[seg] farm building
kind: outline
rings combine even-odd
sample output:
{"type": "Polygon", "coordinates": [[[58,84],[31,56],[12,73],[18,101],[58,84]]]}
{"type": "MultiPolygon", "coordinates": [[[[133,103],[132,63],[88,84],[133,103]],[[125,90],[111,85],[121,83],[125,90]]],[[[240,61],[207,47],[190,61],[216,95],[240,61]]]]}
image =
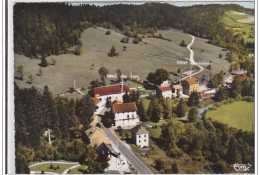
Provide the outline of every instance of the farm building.
{"type": "Polygon", "coordinates": [[[125,93],[130,91],[128,87],[124,85],[113,85],[109,86],[97,87],[89,91],[89,94],[94,97],[99,98],[103,105],[105,103],[107,98],[108,98],[112,101],[117,100],[123,101],[122,97],[125,93]]]}
{"type": "Polygon", "coordinates": [[[171,99],[172,97],[172,90],[170,86],[164,86],[166,87],[161,87],[157,88],[156,93],[157,96],[164,96],[162,97],[167,98],[171,99]]]}
{"type": "Polygon", "coordinates": [[[142,148],[145,147],[149,147],[149,132],[142,126],[138,125],[132,129],[132,137],[134,140],[136,145],[142,148]]]}
{"type": "Polygon", "coordinates": [[[192,77],[193,78],[188,78],[183,80],[181,84],[182,84],[183,89],[183,93],[187,95],[189,95],[193,92],[198,92],[199,90],[199,82],[196,78],[192,77]]]}
{"type": "Polygon", "coordinates": [[[138,124],[139,124],[139,118],[137,114],[137,108],[135,103],[125,103],[119,104],[121,103],[118,103],[114,104],[112,109],[113,109],[115,125],[116,127],[120,126],[123,127],[134,126],[138,124]]]}

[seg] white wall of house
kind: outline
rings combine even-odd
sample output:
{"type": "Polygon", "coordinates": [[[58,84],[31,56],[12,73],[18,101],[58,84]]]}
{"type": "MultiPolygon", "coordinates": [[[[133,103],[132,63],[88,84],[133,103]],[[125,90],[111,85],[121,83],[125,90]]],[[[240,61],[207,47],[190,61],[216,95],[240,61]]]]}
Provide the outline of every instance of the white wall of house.
{"type": "Polygon", "coordinates": [[[128,112],[120,113],[115,113],[115,119],[114,117],[115,122],[115,126],[117,127],[119,126],[123,127],[128,126],[134,126],[138,124],[139,124],[139,118],[136,113],[136,111],[132,112],[128,112]]]}
{"type": "Polygon", "coordinates": [[[118,100],[123,101],[123,95],[126,93],[120,93],[118,94],[107,95],[101,96],[97,96],[97,98],[99,98],[102,103],[106,103],[106,99],[111,97],[111,102],[112,102],[117,99],[118,100]]]}
{"type": "Polygon", "coordinates": [[[182,90],[175,90],[175,92],[173,93],[176,97],[178,95],[177,92],[179,91],[180,95],[184,94],[183,93],[183,91],[182,90]]]}
{"type": "Polygon", "coordinates": [[[165,98],[172,98],[172,91],[170,90],[168,91],[166,91],[162,92],[162,96],[165,98]]]}
{"type": "Polygon", "coordinates": [[[141,147],[141,148],[146,146],[147,148],[149,145],[149,134],[136,134],[136,145],[140,147],[141,147]]]}

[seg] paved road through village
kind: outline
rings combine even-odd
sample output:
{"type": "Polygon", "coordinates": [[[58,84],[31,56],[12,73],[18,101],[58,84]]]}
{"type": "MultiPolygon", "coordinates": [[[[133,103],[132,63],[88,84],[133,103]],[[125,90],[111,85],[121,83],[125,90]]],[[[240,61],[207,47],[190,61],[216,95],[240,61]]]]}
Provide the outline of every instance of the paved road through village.
{"type": "Polygon", "coordinates": [[[105,128],[104,126],[104,130],[107,135],[112,142],[116,145],[118,146],[118,148],[120,151],[134,167],[137,171],[138,174],[153,174],[153,172],[138,158],[126,144],[117,137],[112,128],[105,128]]]}

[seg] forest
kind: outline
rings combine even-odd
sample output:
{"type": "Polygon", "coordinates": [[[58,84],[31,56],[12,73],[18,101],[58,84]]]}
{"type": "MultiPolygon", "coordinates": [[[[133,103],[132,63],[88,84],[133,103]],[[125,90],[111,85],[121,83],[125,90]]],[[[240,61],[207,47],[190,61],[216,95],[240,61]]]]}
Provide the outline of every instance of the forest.
{"type": "Polygon", "coordinates": [[[23,174],[31,173],[30,172],[28,167],[31,162],[47,160],[61,160],[76,161],[83,165],[87,165],[89,168],[82,173],[102,173],[104,169],[108,166],[107,157],[98,156],[94,148],[89,145],[89,141],[83,133],[88,128],[91,121],[95,106],[90,96],[84,96],[81,100],[67,99],[59,97],[53,97],[51,91],[46,85],[42,91],[41,91],[33,87],[28,89],[19,89],[15,84],[15,128],[16,132],[15,135],[16,173],[23,174]],[[51,137],[52,143],[49,145],[47,136],[44,136],[44,132],[48,129],[51,129],[51,137]]]}

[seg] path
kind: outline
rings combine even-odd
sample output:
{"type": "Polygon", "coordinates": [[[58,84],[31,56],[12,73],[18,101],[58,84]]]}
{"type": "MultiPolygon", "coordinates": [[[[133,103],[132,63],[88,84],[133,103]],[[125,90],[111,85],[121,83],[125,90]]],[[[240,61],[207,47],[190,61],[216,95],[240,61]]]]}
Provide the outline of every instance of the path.
{"type": "Polygon", "coordinates": [[[188,35],[192,37],[192,41],[190,43],[187,47],[190,52],[190,60],[189,60],[191,64],[192,65],[197,66],[199,69],[199,71],[195,72],[190,75],[184,77],[180,80],[183,80],[187,78],[195,75],[200,73],[200,72],[204,71],[204,67],[197,64],[199,63],[195,62],[194,57],[194,53],[192,49],[190,48],[194,42],[195,41],[195,37],[191,35],[188,35]]]}
{"type": "Polygon", "coordinates": [[[65,170],[64,170],[62,174],[67,174],[69,170],[75,169],[76,168],[82,165],[78,164],[76,165],[75,165],[65,170]]]}
{"type": "Polygon", "coordinates": [[[109,137],[110,141],[114,143],[114,144],[118,146],[118,148],[120,151],[134,167],[137,171],[138,174],[153,174],[153,173],[132,151],[130,147],[129,149],[129,145],[126,144],[117,137],[112,128],[105,128],[104,126],[104,130],[108,137],[109,137]]]}

